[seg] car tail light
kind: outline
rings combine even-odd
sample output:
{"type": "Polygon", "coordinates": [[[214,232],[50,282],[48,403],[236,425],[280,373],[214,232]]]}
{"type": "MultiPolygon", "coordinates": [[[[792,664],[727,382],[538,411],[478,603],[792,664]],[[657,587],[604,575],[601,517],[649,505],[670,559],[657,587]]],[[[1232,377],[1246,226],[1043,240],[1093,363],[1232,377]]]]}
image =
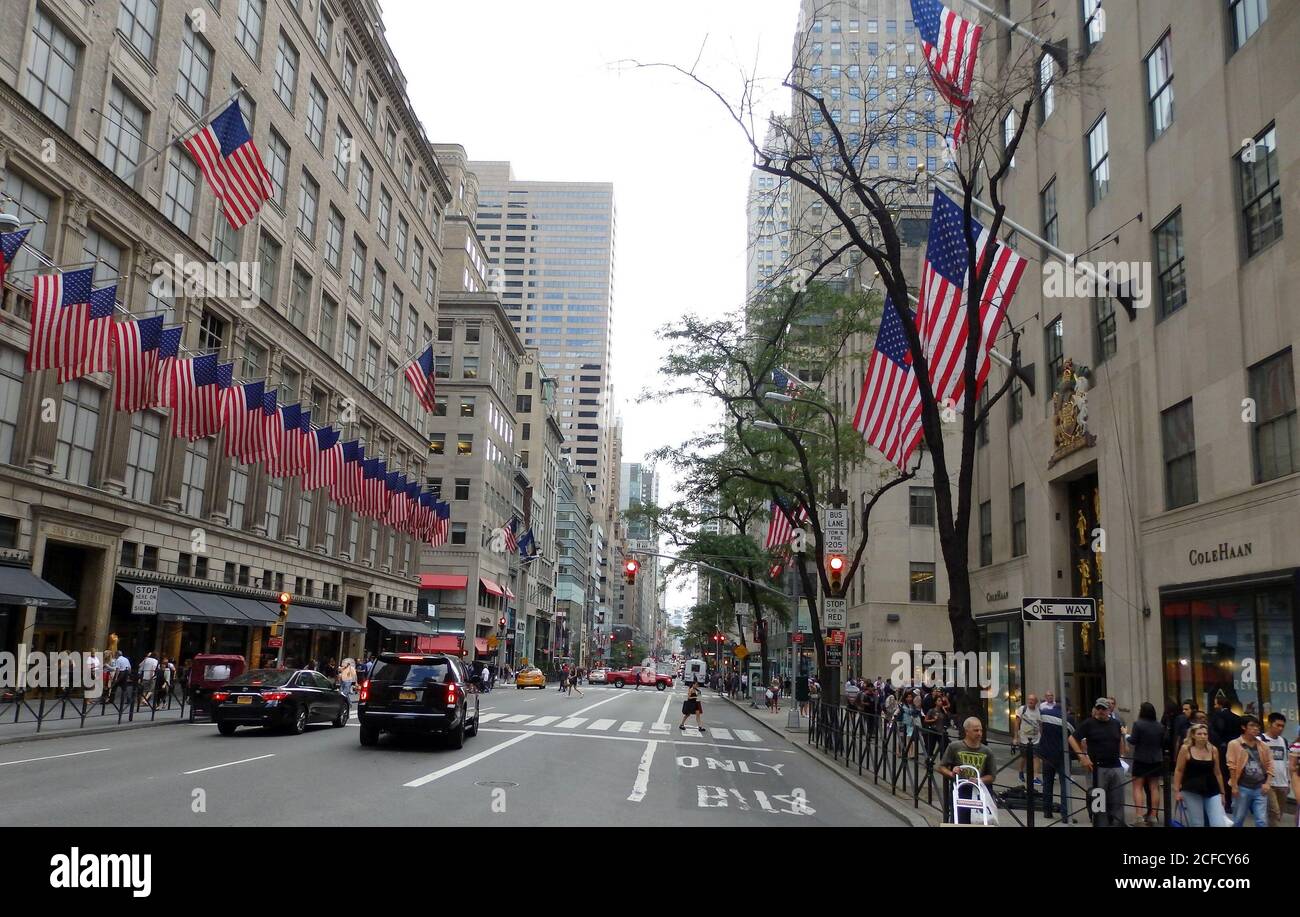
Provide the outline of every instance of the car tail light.
{"type": "Polygon", "coordinates": [[[271,691],[269,692],[263,692],[261,696],[265,701],[282,701],[288,699],[290,696],[289,692],[277,691],[271,691]]]}
{"type": "Polygon", "coordinates": [[[446,701],[448,706],[454,706],[458,701],[458,687],[454,684],[447,685],[447,699],[446,701]]]}
{"type": "Polygon", "coordinates": [[[368,701],[369,689],[369,680],[365,680],[360,687],[359,702],[364,702],[368,701]]]}
{"type": "Polygon", "coordinates": [[[229,692],[220,691],[214,693],[212,696],[213,701],[218,703],[226,701],[229,696],[229,692]]]}
{"type": "Polygon", "coordinates": [[[423,661],[424,656],[420,654],[400,654],[397,658],[401,661],[407,662],[418,661],[423,661]]]}

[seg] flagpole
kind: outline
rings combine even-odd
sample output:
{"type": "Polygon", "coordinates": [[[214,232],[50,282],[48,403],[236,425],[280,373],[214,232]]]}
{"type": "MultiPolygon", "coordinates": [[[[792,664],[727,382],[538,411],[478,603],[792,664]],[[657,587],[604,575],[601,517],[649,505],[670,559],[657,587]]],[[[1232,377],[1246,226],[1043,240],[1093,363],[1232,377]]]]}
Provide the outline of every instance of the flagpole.
{"type": "Polygon", "coordinates": [[[1068,71],[1068,61],[1063,42],[1053,42],[1046,40],[1024,28],[1008,17],[996,11],[979,0],[961,0],[966,4],[975,8],[986,14],[1011,31],[1043,47],[1046,52],[1051,55],[1061,68],[1063,74],[1068,71]]]}
{"type": "Polygon", "coordinates": [[[132,177],[140,170],[164,154],[177,142],[196,127],[208,120],[217,110],[227,105],[244,91],[242,87],[238,87],[226,99],[209,109],[196,120],[184,128],[180,132],[152,154],[144,159],[126,173],[118,177],[123,181],[129,183],[132,177]]]}

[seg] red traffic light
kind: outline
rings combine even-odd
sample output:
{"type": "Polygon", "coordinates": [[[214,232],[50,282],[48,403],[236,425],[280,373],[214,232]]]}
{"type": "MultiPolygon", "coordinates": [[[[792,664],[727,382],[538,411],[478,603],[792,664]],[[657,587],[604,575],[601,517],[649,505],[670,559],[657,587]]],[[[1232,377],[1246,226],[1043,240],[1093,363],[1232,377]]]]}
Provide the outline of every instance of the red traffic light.
{"type": "Polygon", "coordinates": [[[830,576],[830,589],[833,596],[837,597],[842,594],[842,580],[845,564],[845,559],[842,555],[836,554],[831,554],[827,561],[827,565],[830,576]]]}
{"type": "Polygon", "coordinates": [[[507,622],[505,617],[503,616],[499,618],[498,627],[500,630],[504,630],[507,622]]]}
{"type": "Polygon", "coordinates": [[[836,573],[842,572],[845,562],[843,556],[839,555],[831,555],[828,562],[829,569],[833,572],[836,573]]]}

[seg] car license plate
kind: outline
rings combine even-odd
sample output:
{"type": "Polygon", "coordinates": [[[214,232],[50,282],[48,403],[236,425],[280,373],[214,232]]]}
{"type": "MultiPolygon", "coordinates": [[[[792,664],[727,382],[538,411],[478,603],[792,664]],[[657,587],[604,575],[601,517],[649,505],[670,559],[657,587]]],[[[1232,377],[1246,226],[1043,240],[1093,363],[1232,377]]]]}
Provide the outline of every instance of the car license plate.
{"type": "Polygon", "coordinates": [[[403,691],[399,693],[399,699],[402,700],[413,701],[418,699],[418,694],[414,691],[403,691]]]}
{"type": "Polygon", "coordinates": [[[247,696],[239,696],[237,699],[237,704],[244,705],[251,705],[253,701],[253,697],[245,695],[247,696]]]}

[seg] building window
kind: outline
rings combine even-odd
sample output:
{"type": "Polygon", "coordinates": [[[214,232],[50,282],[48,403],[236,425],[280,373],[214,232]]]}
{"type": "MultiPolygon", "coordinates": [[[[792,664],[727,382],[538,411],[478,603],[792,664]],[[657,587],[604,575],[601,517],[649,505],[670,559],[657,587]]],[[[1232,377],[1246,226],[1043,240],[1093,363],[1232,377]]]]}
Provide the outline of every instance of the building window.
{"type": "Polygon", "coordinates": [[[382,320],[384,299],[386,288],[386,272],[377,262],[373,269],[371,288],[371,310],[374,317],[382,320]]]}
{"type": "Polygon", "coordinates": [[[466,418],[475,417],[476,402],[476,398],[472,397],[462,397],[460,403],[460,416],[466,418]]]}
{"type": "Polygon", "coordinates": [[[66,130],[70,127],[68,119],[76,83],[76,75],[81,49],[61,27],[38,5],[35,11],[31,56],[28,63],[27,82],[24,94],[27,99],[60,127],[66,130]]]}
{"type": "Polygon", "coordinates": [[[435,396],[435,407],[433,412],[433,416],[438,417],[443,417],[447,416],[447,407],[448,401],[447,397],[435,396]]]}
{"type": "Polygon", "coordinates": [[[312,492],[305,491],[300,492],[298,512],[297,537],[297,542],[300,547],[307,547],[309,539],[311,520],[313,497],[312,492]]]}
{"type": "Polygon", "coordinates": [[[1187,297],[1183,241],[1181,225],[1181,211],[1177,210],[1154,230],[1157,278],[1159,297],[1159,317],[1164,318],[1186,305],[1187,297]]]}
{"type": "Polygon", "coordinates": [[[318,327],[318,343],[322,350],[333,357],[334,351],[333,347],[335,335],[338,310],[338,304],[327,294],[322,294],[320,316],[318,327]]]}
{"type": "Polygon", "coordinates": [[[372,339],[368,343],[367,349],[366,370],[366,379],[368,388],[373,392],[378,382],[378,370],[380,355],[380,347],[378,342],[372,339]]]}
{"type": "Polygon", "coordinates": [[[1259,28],[1266,20],[1268,16],[1268,0],[1229,0],[1229,11],[1233,25],[1234,50],[1239,49],[1259,28]]]}
{"type": "Polygon", "coordinates": [[[443,355],[441,356],[435,355],[434,361],[435,365],[435,378],[440,379],[449,379],[451,375],[451,360],[450,356],[443,355]]]}
{"type": "Polygon", "coordinates": [[[358,345],[361,331],[359,324],[349,317],[345,323],[345,331],[343,345],[343,364],[346,371],[351,375],[355,375],[357,370],[358,345]]]}
{"type": "Polygon", "coordinates": [[[473,434],[469,433],[459,433],[457,440],[457,454],[463,456],[473,455],[473,434]]]}
{"type": "Polygon", "coordinates": [[[1198,502],[1197,490],[1194,429],[1192,400],[1189,399],[1161,413],[1165,475],[1165,498],[1166,510],[1198,502]]]}
{"type": "Polygon", "coordinates": [[[249,474],[248,469],[232,465],[229,475],[226,514],[229,526],[236,530],[242,530],[244,526],[249,474]]]}
{"type": "Polygon", "coordinates": [[[199,350],[213,350],[219,353],[223,347],[226,327],[226,322],[209,310],[204,309],[201,318],[199,332],[199,350]]]}
{"type": "Polygon", "coordinates": [[[296,262],[293,267],[291,295],[288,306],[288,316],[292,324],[296,327],[305,330],[311,293],[312,277],[296,262]]]}
{"type": "Polygon", "coordinates": [[[316,30],[316,39],[319,50],[328,60],[332,41],[333,18],[323,4],[319,6],[316,30]]]}
{"type": "Polygon", "coordinates": [[[176,95],[196,114],[206,113],[206,102],[210,81],[213,57],[212,48],[195,30],[188,16],[185,22],[176,88],[176,95]]]}
{"type": "Polygon", "coordinates": [[[19,351],[6,347],[0,349],[0,462],[10,464],[13,460],[13,448],[19,416],[19,409],[25,372],[24,358],[19,351]]]}
{"type": "MultiPolygon", "coordinates": [[[[104,135],[100,158],[108,168],[120,177],[126,176],[135,169],[140,160],[141,143],[147,132],[147,119],[143,107],[113,80],[109,100],[109,111],[104,120],[104,135]]],[[[129,182],[134,186],[135,182],[133,175],[129,182]]]]}
{"type": "Polygon", "coordinates": [[[1108,135],[1107,118],[1104,113],[1087,135],[1088,160],[1091,179],[1091,202],[1094,206],[1105,197],[1109,189],[1108,135]]]}
{"type": "Polygon", "coordinates": [[[933,488],[929,487],[914,486],[909,488],[909,525],[933,528],[935,519],[935,498],[933,488]]]}
{"type": "Polygon", "coordinates": [[[1100,42],[1105,32],[1105,14],[1102,10],[1102,0],[1082,0],[1082,19],[1084,26],[1086,47],[1090,49],[1100,42]]]}
{"type": "Polygon", "coordinates": [[[464,478],[455,479],[454,499],[458,501],[466,501],[470,499],[471,480],[464,478]]]}
{"type": "Polygon", "coordinates": [[[158,558],[159,550],[157,546],[149,545],[144,545],[141,569],[150,572],[157,572],[158,568],[158,558]]]}
{"type": "Polygon", "coordinates": [[[1249,372],[1250,392],[1255,404],[1256,420],[1253,426],[1254,477],[1255,484],[1300,471],[1300,435],[1298,431],[1292,351],[1288,349],[1252,367],[1249,372]]]}
{"type": "Polygon", "coordinates": [[[390,358],[387,362],[387,371],[384,378],[384,401],[391,406],[395,406],[394,397],[394,390],[395,382],[398,370],[398,364],[390,358]]]}
{"type": "Polygon", "coordinates": [[[117,28],[146,60],[152,61],[157,33],[158,7],[157,0],[122,0],[119,12],[117,28]]]}
{"type": "Polygon", "coordinates": [[[1241,182],[1241,194],[1248,256],[1252,256],[1270,245],[1282,236],[1282,198],[1279,185],[1280,177],[1277,159],[1275,129],[1272,125],[1256,138],[1253,147],[1238,154],[1241,182]]]}
{"type": "Polygon", "coordinates": [[[208,463],[210,439],[202,439],[187,444],[182,477],[180,499],[182,512],[195,517],[200,517],[202,513],[208,463]]]}
{"type": "Polygon", "coordinates": [[[326,502],[326,508],[324,542],[326,556],[333,556],[336,548],[336,534],[338,518],[338,507],[331,502],[326,502]]]}
{"type": "Polygon", "coordinates": [[[1054,246],[1059,245],[1059,228],[1056,196],[1055,177],[1047,183],[1040,193],[1040,206],[1043,231],[1043,238],[1054,246]]]}
{"type": "Polygon", "coordinates": [[[1023,419],[1024,408],[1023,403],[1023,384],[1018,376],[1013,376],[1008,387],[1008,426],[1014,426],[1023,419]]]}
{"type": "Polygon", "coordinates": [[[1038,77],[1040,99],[1039,110],[1040,122],[1044,121],[1051,116],[1055,109],[1054,86],[1056,63],[1050,54],[1045,53],[1039,58],[1038,77]]]}
{"type": "Polygon", "coordinates": [[[216,260],[224,262],[232,262],[241,260],[242,245],[239,232],[233,228],[223,214],[217,212],[213,230],[211,252],[216,260]]]}
{"type": "Polygon", "coordinates": [[[286,141],[272,128],[269,140],[269,156],[267,164],[272,182],[273,200],[283,208],[285,202],[289,161],[289,148],[286,141]]]}
{"type": "Polygon", "coordinates": [[[467,527],[465,523],[452,523],[450,543],[460,545],[466,544],[467,527]]]}
{"type": "Polygon", "coordinates": [[[294,101],[298,63],[298,53],[285,34],[281,32],[277,49],[277,57],[273,85],[273,90],[282,103],[292,112],[294,108],[294,101]]]}
{"type": "Polygon", "coordinates": [[[1167,32],[1146,60],[1147,85],[1150,119],[1150,135],[1152,140],[1159,138],[1169,128],[1174,116],[1174,105],[1171,37],[1171,33],[1167,32]]]}
{"type": "Polygon", "coordinates": [[[345,190],[348,186],[350,166],[353,155],[353,139],[351,133],[341,121],[336,124],[336,139],[334,151],[334,174],[345,190]]]}
{"type": "Polygon", "coordinates": [[[478,378],[479,364],[479,358],[466,356],[462,358],[462,376],[466,379],[474,379],[478,378]]]}
{"type": "Polygon", "coordinates": [[[396,340],[400,340],[402,315],[404,307],[403,297],[400,289],[395,284],[391,291],[389,317],[389,333],[396,340]]]}
{"type": "Polygon", "coordinates": [[[356,202],[358,207],[364,215],[368,217],[371,203],[371,192],[373,181],[373,168],[363,154],[360,158],[358,185],[356,191],[356,202]]]}
{"type": "Polygon", "coordinates": [[[327,108],[328,101],[324,91],[313,78],[310,83],[305,135],[314,147],[319,151],[323,151],[323,142],[327,108]]]}
{"type": "Polygon", "coordinates": [[[305,169],[302,174],[300,186],[300,203],[297,224],[297,229],[310,241],[315,242],[315,232],[319,199],[319,185],[305,169]]]}
{"type": "Polygon", "coordinates": [[[434,455],[445,455],[445,434],[441,433],[432,433],[429,438],[429,454],[434,455]]]}
{"type": "Polygon", "coordinates": [[[267,484],[266,510],[264,520],[264,526],[266,530],[266,537],[272,540],[278,539],[279,535],[283,496],[283,484],[282,480],[270,479],[267,484]]]}
{"type": "Polygon", "coordinates": [[[138,543],[123,541],[120,554],[119,562],[119,566],[123,567],[132,568],[136,567],[138,560],[138,543]]]}
{"type": "Polygon", "coordinates": [[[1027,521],[1025,497],[1025,484],[1012,488],[1010,496],[1010,508],[1012,539],[1012,557],[1024,556],[1027,552],[1027,521]]]}
{"type": "Polygon", "coordinates": [[[327,226],[327,231],[325,239],[325,260],[328,266],[337,272],[341,267],[341,263],[344,226],[343,216],[331,205],[327,226]]]}
{"type": "Polygon", "coordinates": [[[129,437],[125,481],[126,495],[135,501],[148,504],[152,502],[154,478],[162,426],[162,417],[150,412],[141,412],[133,415],[129,437]]]}
{"type": "Polygon", "coordinates": [[[354,94],[357,69],[357,64],[354,56],[349,50],[345,49],[343,56],[342,80],[347,96],[351,99],[354,94]]]}
{"type": "Polygon", "coordinates": [[[197,166],[188,152],[184,152],[178,147],[171,147],[168,159],[168,167],[163,189],[162,214],[188,235],[191,231],[198,176],[197,166]]]}
{"type": "Polygon", "coordinates": [[[1114,300],[1108,297],[1097,297],[1093,301],[1095,335],[1094,340],[1094,363],[1098,366],[1117,352],[1117,330],[1114,300]]]}
{"type": "Polygon", "coordinates": [[[923,563],[911,562],[910,567],[910,593],[909,598],[910,602],[931,603],[936,602],[935,567],[934,563],[923,563]]]}
{"type": "Polygon", "coordinates": [[[451,342],[453,339],[454,327],[451,321],[440,320],[438,323],[437,334],[437,340],[440,342],[451,342]]]}
{"type": "Polygon", "coordinates": [[[992,563],[993,555],[992,515],[991,510],[991,501],[985,501],[979,504],[979,560],[980,566],[987,566],[992,563]]]}
{"type": "Polygon", "coordinates": [[[481,325],[477,323],[468,323],[465,327],[465,343],[480,343],[481,325]]]}
{"type": "Polygon", "coordinates": [[[261,378],[266,375],[267,357],[267,350],[248,338],[245,345],[243,370],[242,375],[247,378],[254,379],[261,378]]]}
{"type": "Polygon", "coordinates": [[[259,55],[265,18],[266,0],[240,0],[236,33],[236,37],[240,44],[252,59],[257,63],[259,55]]]}
{"type": "Polygon", "coordinates": [[[274,301],[276,288],[278,284],[278,271],[280,264],[282,246],[270,236],[263,233],[259,240],[260,288],[259,293],[263,302],[270,304],[274,301]]]}
{"type": "MultiPolygon", "coordinates": [[[[1002,120],[1002,131],[1004,147],[1004,158],[1012,143],[1015,138],[1017,126],[1016,119],[1016,110],[1013,108],[1007,111],[1002,120]]],[[[1010,166],[1014,168],[1015,164],[1014,154],[1010,159],[1010,166]]]]}
{"type": "Polygon", "coordinates": [[[1063,367],[1063,326],[1062,317],[1058,316],[1045,327],[1045,359],[1047,366],[1047,375],[1044,387],[1046,396],[1050,400],[1060,379],[1063,367]]]}
{"type": "Polygon", "coordinates": [[[102,398],[101,390],[89,382],[77,380],[63,384],[62,407],[59,417],[53,476],[63,478],[73,483],[85,485],[90,483],[102,398]]]}
{"type": "Polygon", "coordinates": [[[367,258],[367,251],[366,247],[357,236],[354,236],[354,245],[351,259],[349,283],[349,288],[359,300],[363,295],[365,271],[367,258]]]}

